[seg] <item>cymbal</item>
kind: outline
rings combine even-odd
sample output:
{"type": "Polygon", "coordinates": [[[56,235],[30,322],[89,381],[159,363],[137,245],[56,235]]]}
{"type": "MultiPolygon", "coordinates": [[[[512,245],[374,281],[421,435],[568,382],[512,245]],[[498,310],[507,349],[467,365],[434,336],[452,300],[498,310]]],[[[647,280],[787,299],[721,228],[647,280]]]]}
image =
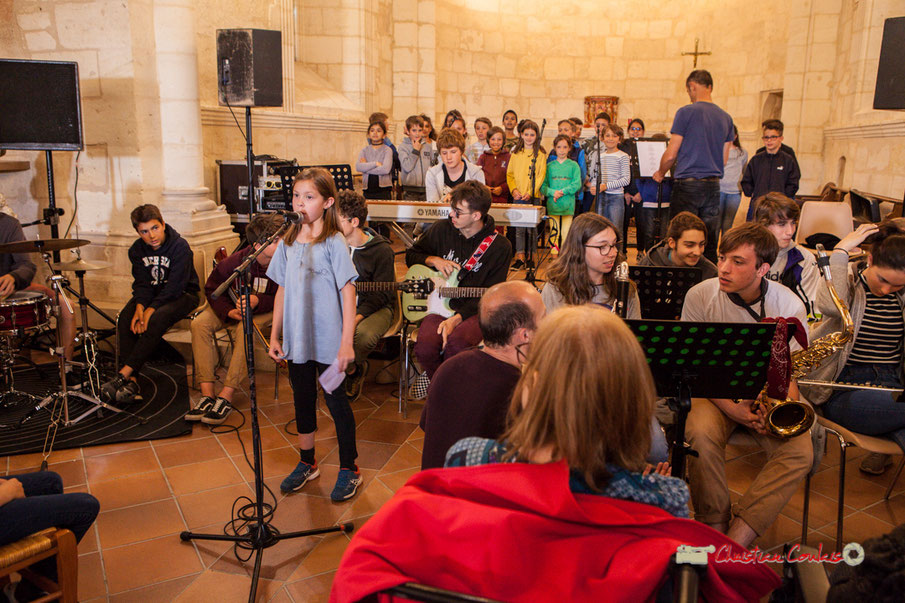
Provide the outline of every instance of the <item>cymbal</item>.
{"type": "Polygon", "coordinates": [[[49,239],[43,240],[37,239],[0,244],[0,253],[38,253],[59,251],[84,246],[90,244],[90,240],[76,239],[49,239]]]}
{"type": "Polygon", "coordinates": [[[91,262],[81,259],[77,259],[67,262],[62,262],[54,263],[51,265],[54,270],[65,271],[88,271],[99,270],[111,267],[112,263],[100,261],[91,262]]]}

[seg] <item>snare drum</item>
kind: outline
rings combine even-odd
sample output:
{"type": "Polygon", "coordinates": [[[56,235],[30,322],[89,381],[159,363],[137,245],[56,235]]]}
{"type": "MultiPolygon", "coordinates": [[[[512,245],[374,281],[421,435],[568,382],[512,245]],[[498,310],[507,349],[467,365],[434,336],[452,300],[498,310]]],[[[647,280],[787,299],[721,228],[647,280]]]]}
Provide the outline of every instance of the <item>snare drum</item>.
{"type": "Polygon", "coordinates": [[[4,332],[25,331],[41,328],[48,324],[50,303],[47,295],[34,291],[16,291],[0,302],[0,333],[4,332]]]}

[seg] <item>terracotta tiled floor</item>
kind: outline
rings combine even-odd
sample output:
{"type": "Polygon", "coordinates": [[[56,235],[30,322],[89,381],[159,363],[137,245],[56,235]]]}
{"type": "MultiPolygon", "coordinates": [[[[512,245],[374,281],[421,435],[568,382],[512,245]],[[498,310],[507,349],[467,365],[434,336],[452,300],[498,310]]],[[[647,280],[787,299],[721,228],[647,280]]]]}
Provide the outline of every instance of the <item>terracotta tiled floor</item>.
{"type": "MultiPolygon", "coordinates": [[[[101,501],[101,514],[79,547],[79,597],[81,601],[141,602],[168,601],[246,601],[252,564],[237,561],[229,544],[207,541],[181,543],[178,534],[185,529],[220,534],[237,497],[253,497],[254,482],[236,432],[213,434],[206,426],[196,425],[191,435],[167,440],[129,443],[53,452],[49,468],[62,474],[67,491],[88,491],[101,501]]],[[[350,520],[359,526],[379,509],[420,465],[420,403],[412,403],[406,420],[398,413],[392,385],[367,384],[364,395],[353,405],[358,427],[358,450],[364,483],[355,499],[338,505],[328,499],[338,472],[335,431],[328,413],[321,411],[316,449],[322,475],[298,493],[283,497],[278,485],[299,459],[294,437],[283,429],[293,415],[288,383],[282,376],[280,403],[273,400],[273,375],[264,373],[258,379],[265,483],[277,494],[278,505],[273,525],[284,532],[332,525],[350,520]]],[[[265,551],[259,593],[259,601],[326,601],[334,572],[350,538],[342,533],[281,542],[265,551]]],[[[0,475],[36,470],[42,459],[38,453],[0,459],[0,475]]],[[[238,430],[250,458],[250,420],[238,430]]],[[[235,403],[248,417],[248,398],[240,394],[235,403]]],[[[228,423],[238,425],[242,420],[235,412],[228,423]]]]}

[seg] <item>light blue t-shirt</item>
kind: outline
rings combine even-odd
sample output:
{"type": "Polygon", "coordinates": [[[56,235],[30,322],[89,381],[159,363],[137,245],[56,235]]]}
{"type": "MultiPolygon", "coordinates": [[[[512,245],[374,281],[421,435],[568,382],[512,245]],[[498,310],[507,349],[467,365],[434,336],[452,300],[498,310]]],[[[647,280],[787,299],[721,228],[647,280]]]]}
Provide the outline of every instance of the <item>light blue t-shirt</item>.
{"type": "Polygon", "coordinates": [[[342,235],[338,233],[320,244],[297,243],[287,246],[281,239],[267,271],[267,276],[284,288],[284,303],[282,335],[282,345],[288,361],[299,364],[312,360],[325,364],[332,364],[336,359],[339,351],[342,329],[342,299],[340,291],[349,282],[358,278],[346,243],[342,235]]]}
{"type": "Polygon", "coordinates": [[[671,133],[679,135],[683,137],[674,168],[675,179],[688,178],[707,178],[712,177],[723,178],[723,153],[724,143],[734,141],[733,121],[729,114],[713,103],[701,101],[693,103],[680,108],[675,115],[671,133]]]}

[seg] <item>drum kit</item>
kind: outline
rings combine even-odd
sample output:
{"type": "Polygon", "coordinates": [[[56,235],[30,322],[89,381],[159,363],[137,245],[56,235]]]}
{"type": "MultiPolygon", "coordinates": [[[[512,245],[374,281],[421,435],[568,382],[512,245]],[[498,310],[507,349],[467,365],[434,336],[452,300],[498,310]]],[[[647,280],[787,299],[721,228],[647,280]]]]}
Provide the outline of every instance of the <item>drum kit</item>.
{"type": "Polygon", "coordinates": [[[147,421],[133,413],[115,407],[100,399],[100,376],[97,366],[97,333],[88,327],[88,308],[92,306],[85,294],[84,277],[86,272],[108,268],[112,265],[106,262],[86,261],[80,258],[66,262],[52,262],[51,253],[88,245],[90,241],[81,239],[36,239],[0,244],[0,254],[13,253],[39,253],[52,272],[47,279],[54,294],[53,298],[39,291],[24,290],[15,292],[0,301],[0,408],[25,403],[34,407],[17,422],[20,427],[43,409],[50,413],[52,427],[73,425],[93,414],[106,410],[131,416],[143,423],[147,421]],[[59,372],[60,388],[42,399],[32,394],[15,389],[14,369],[18,362],[21,342],[24,337],[50,331],[55,331],[55,347],[50,351],[56,358],[59,372]],[[69,282],[59,273],[64,272],[75,272],[79,285],[79,304],[81,319],[81,329],[76,338],[76,344],[82,348],[84,360],[77,362],[65,357],[63,335],[60,317],[63,304],[71,315],[73,310],[64,291],[69,282]],[[88,408],[75,416],[70,416],[70,403],[74,398],[88,404],[88,408]],[[80,383],[68,383],[73,368],[81,369],[84,376],[80,383]],[[50,327],[50,316],[57,317],[55,329],[50,327]]]}

